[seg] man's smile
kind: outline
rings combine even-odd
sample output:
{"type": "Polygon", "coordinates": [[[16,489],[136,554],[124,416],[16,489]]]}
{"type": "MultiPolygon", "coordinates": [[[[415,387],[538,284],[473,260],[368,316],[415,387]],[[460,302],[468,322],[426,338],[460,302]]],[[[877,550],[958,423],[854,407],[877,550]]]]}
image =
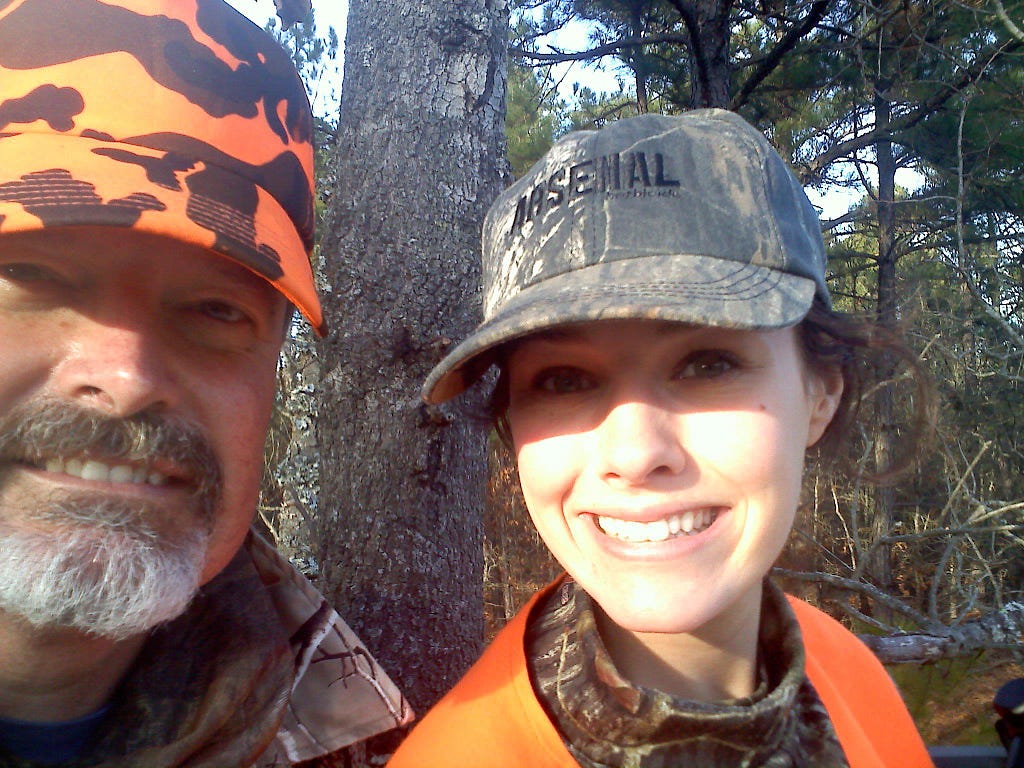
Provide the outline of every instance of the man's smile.
{"type": "Polygon", "coordinates": [[[50,458],[40,467],[50,473],[63,474],[86,480],[115,483],[162,486],[168,483],[167,476],[144,464],[110,463],[94,459],[68,458],[50,458]]]}

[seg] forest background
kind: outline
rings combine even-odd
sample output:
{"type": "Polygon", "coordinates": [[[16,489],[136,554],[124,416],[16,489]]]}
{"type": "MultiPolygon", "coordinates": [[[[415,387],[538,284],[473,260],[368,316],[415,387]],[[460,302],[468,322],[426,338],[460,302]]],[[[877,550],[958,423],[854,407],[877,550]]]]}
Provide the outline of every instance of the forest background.
{"type": "MultiPolygon", "coordinates": [[[[449,3],[350,1],[343,97],[318,115],[320,240],[316,264],[332,333],[320,341],[298,324],[280,367],[282,394],[270,441],[261,517],[269,535],[322,587],[422,712],[457,679],[495,629],[556,572],[523,508],[510,458],[474,417],[479,400],[435,410],[418,402],[418,383],[446,348],[479,321],[479,226],[490,199],[564,133],[644,112],[675,113],[706,105],[734,110],[763,130],[822,208],[835,304],[904,334],[938,386],[937,428],[918,467],[885,485],[868,482],[904,459],[918,399],[905,368],[883,355],[876,362],[880,384],[860,394],[865,426],[840,464],[812,465],[806,476],[798,523],[776,575],[787,589],[820,604],[861,634],[894,672],[929,743],[994,743],[989,702],[997,684],[1022,672],[1024,625],[1024,164],[1024,3],[995,0],[802,0],[463,0],[449,3]],[[582,65],[603,69],[616,85],[608,91],[569,84],[582,65]],[[587,31],[571,50],[556,33],[574,23],[587,31]]],[[[342,43],[303,9],[304,19],[281,35],[313,93],[339,86],[324,73],[337,65],[342,43]]]]}

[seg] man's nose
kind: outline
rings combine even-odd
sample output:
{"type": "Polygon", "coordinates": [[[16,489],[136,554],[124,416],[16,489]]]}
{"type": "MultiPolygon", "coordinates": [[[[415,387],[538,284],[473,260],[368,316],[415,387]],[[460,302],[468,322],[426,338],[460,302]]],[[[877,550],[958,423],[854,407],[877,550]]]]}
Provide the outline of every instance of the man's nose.
{"type": "Polygon", "coordinates": [[[65,355],[55,369],[55,385],[62,396],[112,416],[124,417],[150,409],[164,409],[175,405],[177,387],[169,351],[161,344],[158,334],[144,323],[109,324],[81,316],[73,325],[70,338],[66,340],[65,355]]]}
{"type": "Polygon", "coordinates": [[[632,485],[641,485],[656,475],[678,475],[687,467],[687,453],[682,441],[681,416],[655,402],[641,399],[632,399],[616,403],[610,408],[599,426],[598,459],[602,476],[607,481],[632,485]]]}

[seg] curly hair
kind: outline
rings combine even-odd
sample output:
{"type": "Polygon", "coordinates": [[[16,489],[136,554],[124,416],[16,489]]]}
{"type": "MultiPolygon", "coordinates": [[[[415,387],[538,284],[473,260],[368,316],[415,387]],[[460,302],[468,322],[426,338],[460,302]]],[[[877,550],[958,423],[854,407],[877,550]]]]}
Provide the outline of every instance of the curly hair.
{"type": "Polygon", "coordinates": [[[903,430],[901,449],[892,465],[875,472],[863,472],[865,477],[877,483],[889,482],[916,466],[933,433],[937,409],[937,393],[932,379],[915,352],[909,347],[901,335],[880,325],[873,319],[836,311],[826,307],[816,299],[809,312],[796,327],[805,362],[815,371],[840,370],[844,384],[844,390],[835,414],[825,432],[813,449],[819,459],[844,464],[843,450],[853,432],[859,432],[861,407],[869,387],[895,385],[897,372],[901,367],[913,385],[912,406],[903,430]]]}

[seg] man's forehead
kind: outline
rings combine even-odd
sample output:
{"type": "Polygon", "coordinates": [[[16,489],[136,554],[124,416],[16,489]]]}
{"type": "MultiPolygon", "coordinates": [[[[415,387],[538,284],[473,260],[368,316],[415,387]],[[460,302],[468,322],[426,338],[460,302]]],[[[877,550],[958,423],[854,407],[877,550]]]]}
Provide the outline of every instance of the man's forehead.
{"type": "Polygon", "coordinates": [[[36,256],[60,263],[86,263],[101,271],[107,258],[111,266],[135,261],[140,266],[148,265],[175,273],[175,267],[187,268],[193,279],[207,275],[212,282],[229,282],[258,293],[277,293],[268,281],[225,255],[177,238],[117,227],[78,227],[72,228],[55,228],[0,235],[0,259],[7,260],[21,256],[36,256]]]}

